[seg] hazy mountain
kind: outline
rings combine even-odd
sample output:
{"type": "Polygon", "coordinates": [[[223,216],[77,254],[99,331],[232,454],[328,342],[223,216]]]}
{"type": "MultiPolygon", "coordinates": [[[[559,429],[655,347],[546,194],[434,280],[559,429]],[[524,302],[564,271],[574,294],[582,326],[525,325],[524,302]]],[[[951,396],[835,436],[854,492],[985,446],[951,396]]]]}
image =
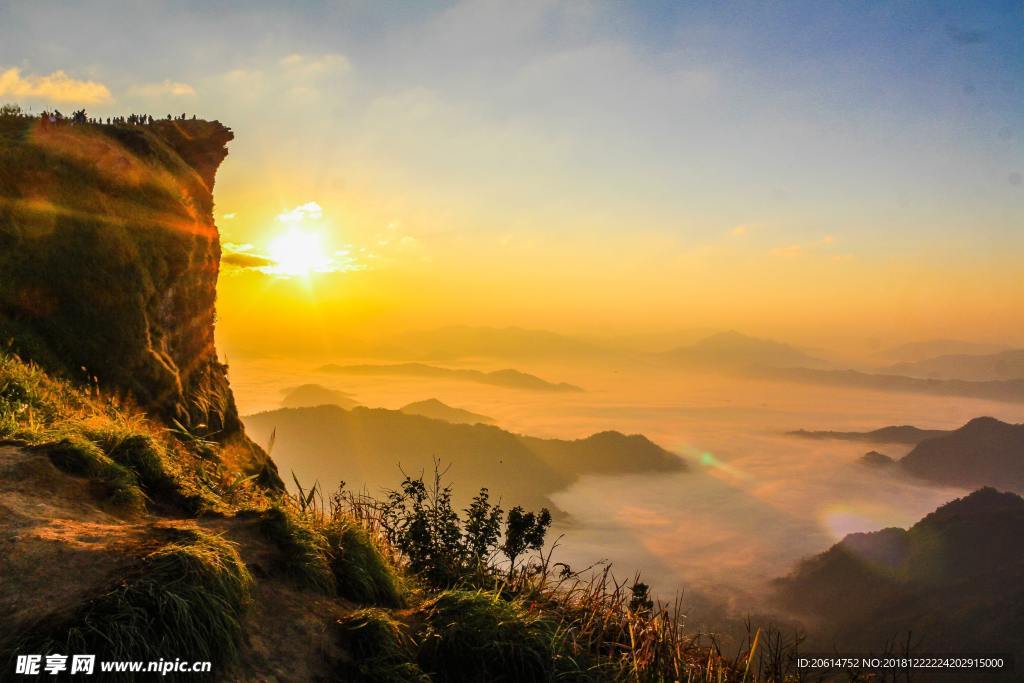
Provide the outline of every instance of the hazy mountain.
{"type": "Polygon", "coordinates": [[[873,450],[864,454],[859,460],[860,463],[872,467],[885,467],[895,464],[896,462],[893,458],[877,451],[873,450]]]}
{"type": "Polygon", "coordinates": [[[1007,345],[980,343],[948,339],[935,339],[904,344],[885,349],[875,354],[876,357],[893,362],[911,362],[946,355],[976,355],[996,353],[1007,349],[1007,345]]]}
{"type": "Polygon", "coordinates": [[[756,338],[733,331],[728,331],[709,336],[691,345],[682,347],[660,354],[662,358],[681,365],[716,368],[743,369],[750,367],[770,367],[775,368],[804,367],[819,368],[828,366],[827,362],[809,355],[791,346],[778,342],[756,338]]]}
{"type": "Polygon", "coordinates": [[[885,368],[886,373],[930,379],[953,379],[979,381],[1023,379],[1024,375],[1024,348],[991,354],[981,355],[945,355],[918,361],[898,363],[885,368]]]}
{"type": "Polygon", "coordinates": [[[468,326],[449,326],[443,328],[405,333],[392,339],[392,346],[406,349],[404,358],[431,360],[446,360],[468,358],[508,359],[573,358],[601,356],[615,353],[593,343],[576,338],[547,331],[514,327],[499,328],[468,326]]]}
{"type": "Polygon", "coordinates": [[[272,455],[286,478],[292,469],[307,486],[316,478],[330,491],[340,479],[357,488],[365,484],[374,491],[398,486],[402,477],[398,464],[409,474],[432,471],[435,456],[450,468],[449,478],[455,487],[456,500],[463,505],[484,485],[510,505],[553,507],[548,496],[586,473],[625,473],[684,469],[684,461],[642,437],[606,432],[577,440],[542,439],[514,434],[493,426],[456,424],[392,410],[357,408],[348,411],[331,405],[314,408],[282,409],[245,417],[245,425],[258,443],[267,443],[273,429],[277,431],[272,455]]]}
{"type": "Polygon", "coordinates": [[[284,396],[281,402],[282,407],[291,408],[310,407],[322,405],[335,405],[345,408],[355,407],[358,403],[351,398],[351,394],[331,389],[318,384],[304,384],[283,391],[284,396]]]}
{"type": "Polygon", "coordinates": [[[865,432],[814,431],[800,430],[788,432],[789,435],[805,438],[820,439],[834,439],[852,441],[860,441],[874,443],[888,443],[917,444],[927,439],[948,434],[949,430],[926,430],[907,425],[891,426],[865,432]]]}
{"type": "Polygon", "coordinates": [[[468,369],[453,369],[418,363],[395,363],[397,364],[353,365],[344,365],[331,364],[321,367],[318,371],[331,373],[370,376],[400,376],[448,379],[473,382],[510,388],[540,391],[576,392],[583,391],[580,387],[566,383],[552,383],[530,374],[511,369],[506,369],[490,372],[468,369]]]}
{"type": "Polygon", "coordinates": [[[1024,547],[1024,500],[1014,494],[984,488],[939,508],[907,530],[892,528],[865,534],[851,534],[827,551],[802,562],[792,574],[775,582],[777,600],[783,607],[815,624],[816,645],[851,651],[859,649],[878,651],[888,642],[899,641],[912,631],[919,652],[1009,652],[1020,656],[1024,651],[1024,547]]]}
{"type": "Polygon", "coordinates": [[[903,469],[915,475],[939,483],[965,487],[990,486],[1024,492],[1024,425],[1009,424],[990,417],[980,417],[972,420],[962,427],[945,435],[921,442],[899,462],[903,469]]]}
{"type": "Polygon", "coordinates": [[[421,416],[452,423],[473,424],[494,424],[493,418],[466,410],[450,406],[436,399],[428,399],[422,401],[414,402],[403,406],[400,411],[407,414],[421,416]]]}
{"type": "Polygon", "coordinates": [[[833,385],[872,390],[917,393],[947,396],[959,396],[1013,402],[1024,402],[1024,379],[983,381],[923,379],[903,376],[865,373],[853,370],[823,370],[807,368],[755,368],[756,375],[771,379],[833,385]]]}

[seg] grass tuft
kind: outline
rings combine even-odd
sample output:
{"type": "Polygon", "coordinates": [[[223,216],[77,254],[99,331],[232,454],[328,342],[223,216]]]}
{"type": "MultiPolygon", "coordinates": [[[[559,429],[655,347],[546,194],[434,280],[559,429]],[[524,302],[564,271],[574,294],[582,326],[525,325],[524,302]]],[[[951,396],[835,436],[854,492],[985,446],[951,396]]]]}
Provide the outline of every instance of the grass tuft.
{"type": "Polygon", "coordinates": [[[79,435],[72,434],[55,441],[40,444],[36,448],[46,453],[54,464],[59,468],[73,474],[90,478],[104,489],[105,498],[116,507],[137,512],[145,509],[145,499],[134,472],[116,463],[91,441],[79,435]]]}
{"type": "Polygon", "coordinates": [[[384,558],[363,527],[350,520],[342,519],[333,523],[328,529],[327,534],[332,553],[331,566],[334,574],[338,595],[358,603],[378,605],[388,607],[403,607],[404,601],[396,571],[384,558]]]}
{"type": "MultiPolygon", "coordinates": [[[[241,617],[249,601],[252,579],[233,545],[219,537],[193,529],[173,530],[174,540],[146,557],[137,576],[87,604],[68,624],[45,637],[26,637],[17,651],[49,653],[83,652],[96,654],[99,660],[171,660],[186,657],[192,660],[210,660],[216,668],[237,660],[242,637],[241,617]]],[[[187,680],[197,680],[197,674],[190,673],[187,680]]],[[[176,680],[172,673],[166,679],[176,680]]]]}
{"type": "Polygon", "coordinates": [[[329,559],[329,544],[325,535],[311,523],[283,504],[278,503],[270,507],[262,513],[261,531],[278,546],[281,570],[296,579],[300,584],[328,595],[334,595],[336,590],[335,577],[329,559]]]}
{"type": "Polygon", "coordinates": [[[420,611],[424,624],[418,656],[419,665],[436,680],[450,682],[493,681],[547,681],[556,674],[556,628],[554,624],[518,600],[505,600],[498,594],[479,591],[447,590],[421,605],[420,611]]]}
{"type": "Polygon", "coordinates": [[[378,608],[368,608],[354,612],[339,622],[341,638],[351,656],[352,661],[341,663],[335,673],[337,679],[365,681],[369,683],[429,683],[430,679],[414,661],[414,644],[404,624],[396,620],[386,611],[378,608]]]}

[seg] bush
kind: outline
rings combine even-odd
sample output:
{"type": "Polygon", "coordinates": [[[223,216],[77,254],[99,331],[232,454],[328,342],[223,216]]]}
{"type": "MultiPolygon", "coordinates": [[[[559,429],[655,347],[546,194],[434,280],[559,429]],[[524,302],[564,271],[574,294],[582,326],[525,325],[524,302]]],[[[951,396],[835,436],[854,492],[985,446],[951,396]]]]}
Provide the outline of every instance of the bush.
{"type": "Polygon", "coordinates": [[[537,513],[527,512],[518,506],[510,510],[504,524],[504,539],[500,546],[503,512],[500,507],[491,503],[487,488],[482,488],[462,516],[452,508],[452,487],[442,486],[439,470],[431,486],[426,485],[422,478],[405,477],[400,490],[390,492],[380,514],[380,523],[389,543],[401,553],[412,572],[434,587],[445,588],[467,583],[475,584],[496,574],[495,556],[500,549],[508,561],[507,578],[512,579],[520,564],[520,557],[528,550],[540,550],[552,517],[546,508],[537,513]]]}
{"type": "Polygon", "coordinates": [[[555,675],[557,630],[554,624],[528,608],[520,600],[504,600],[497,594],[456,590],[449,590],[426,602],[419,610],[424,622],[418,658],[420,667],[438,681],[458,682],[495,681],[547,681],[555,675]]]}
{"type": "Polygon", "coordinates": [[[395,571],[384,558],[372,541],[364,528],[348,520],[342,520],[329,527],[328,534],[332,556],[331,563],[338,595],[359,603],[379,605],[389,607],[399,607],[405,604],[395,571]]]}

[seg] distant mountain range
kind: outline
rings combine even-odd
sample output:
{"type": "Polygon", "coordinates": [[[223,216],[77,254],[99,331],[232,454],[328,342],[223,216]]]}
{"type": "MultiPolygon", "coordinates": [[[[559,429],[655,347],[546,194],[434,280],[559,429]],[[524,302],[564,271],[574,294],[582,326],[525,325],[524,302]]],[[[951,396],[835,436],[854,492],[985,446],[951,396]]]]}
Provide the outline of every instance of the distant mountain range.
{"type": "Polygon", "coordinates": [[[450,406],[436,399],[429,399],[415,402],[403,406],[400,411],[407,414],[421,416],[452,423],[471,424],[492,424],[496,421],[492,418],[466,410],[450,406]]]}
{"type": "MultiPolygon", "coordinates": [[[[945,485],[973,488],[981,486],[993,486],[1001,489],[1024,492],[1024,425],[1010,424],[991,417],[977,417],[956,430],[924,430],[911,426],[893,426],[866,432],[798,431],[788,433],[794,436],[818,439],[836,439],[876,443],[899,443],[916,445],[909,453],[897,462],[902,470],[920,478],[945,485]]],[[[882,464],[887,456],[873,451],[860,459],[870,464],[882,464]]]]}
{"type": "Polygon", "coordinates": [[[873,374],[852,370],[823,370],[807,368],[766,368],[754,369],[755,374],[768,379],[840,386],[881,391],[891,391],[948,396],[956,396],[1013,402],[1024,402],[1024,379],[993,381],[975,381],[924,379],[893,375],[873,374]]]}
{"type": "Polygon", "coordinates": [[[984,488],[937,509],[909,529],[890,528],[871,533],[849,535],[829,550],[802,562],[792,574],[774,583],[779,605],[814,625],[810,629],[816,640],[810,646],[831,648],[836,643],[844,650],[881,652],[886,646],[897,649],[910,632],[918,653],[1010,653],[1019,659],[1024,653],[1024,566],[1024,500],[1017,495],[984,488]]]}
{"type": "Polygon", "coordinates": [[[282,407],[290,408],[309,407],[324,405],[335,405],[345,408],[350,408],[359,405],[348,393],[331,389],[318,384],[305,384],[284,390],[284,396],[281,402],[282,407]]]}
{"type": "Polygon", "coordinates": [[[960,428],[941,436],[923,441],[898,462],[903,469],[919,477],[939,483],[965,487],[988,486],[1024,492],[1024,425],[1009,424],[990,417],[980,417],[972,420],[960,428]]]}
{"type": "Polygon", "coordinates": [[[898,363],[885,368],[883,372],[927,379],[949,379],[982,381],[1024,379],[1024,349],[1015,349],[992,354],[978,355],[945,355],[917,361],[898,363]]]}
{"type": "Polygon", "coordinates": [[[875,354],[877,358],[892,362],[910,362],[948,355],[977,355],[997,353],[1008,349],[1007,345],[980,343],[948,339],[934,339],[900,345],[886,349],[875,354]]]}
{"type": "Polygon", "coordinates": [[[678,365],[714,368],[741,369],[760,367],[769,368],[822,368],[830,366],[826,361],[814,357],[792,346],[774,341],[756,338],[733,331],[727,331],[709,336],[693,344],[662,353],[659,357],[678,365]]]}
{"type": "Polygon", "coordinates": [[[800,430],[788,432],[789,435],[814,439],[832,439],[873,443],[908,444],[917,444],[926,439],[949,434],[949,430],[926,430],[907,425],[891,426],[865,432],[815,431],[800,430]]]}
{"type": "Polygon", "coordinates": [[[447,360],[473,358],[528,360],[590,357],[607,355],[615,352],[584,340],[548,331],[513,327],[498,328],[474,326],[450,326],[431,330],[409,332],[391,339],[392,346],[407,349],[404,358],[430,360],[447,360]]]}
{"type": "Polygon", "coordinates": [[[366,485],[373,491],[399,486],[403,470],[409,474],[432,473],[435,457],[440,458],[454,487],[456,501],[464,506],[482,485],[491,488],[492,496],[502,496],[506,505],[553,506],[549,496],[587,473],[607,474],[685,470],[683,460],[639,435],[627,436],[617,432],[604,432],[579,440],[542,439],[514,434],[493,426],[457,424],[391,410],[362,408],[345,410],[333,405],[312,408],[280,409],[243,418],[247,430],[258,443],[268,443],[272,432],[276,433],[272,456],[286,479],[293,469],[306,486],[316,479],[330,492],[341,479],[356,488],[366,485]]]}
{"type": "Polygon", "coordinates": [[[477,370],[447,368],[419,363],[342,365],[332,364],[322,366],[318,371],[330,373],[371,376],[400,376],[447,379],[472,382],[509,388],[539,391],[574,392],[582,392],[583,388],[567,383],[552,383],[533,375],[512,369],[484,372],[477,370]]]}

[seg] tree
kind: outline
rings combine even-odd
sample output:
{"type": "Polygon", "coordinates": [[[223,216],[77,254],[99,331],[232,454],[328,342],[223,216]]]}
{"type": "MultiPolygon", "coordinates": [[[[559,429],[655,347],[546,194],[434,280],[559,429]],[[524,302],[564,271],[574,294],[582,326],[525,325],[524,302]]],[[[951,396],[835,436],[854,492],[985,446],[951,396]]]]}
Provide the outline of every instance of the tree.
{"type": "Polygon", "coordinates": [[[548,508],[542,508],[539,514],[531,512],[524,512],[523,508],[516,506],[509,511],[505,527],[505,538],[501,548],[503,552],[509,559],[509,577],[513,575],[517,567],[519,557],[528,550],[538,550],[543,546],[546,532],[552,521],[548,508]]]}
{"type": "Polygon", "coordinates": [[[486,564],[495,551],[500,534],[503,511],[500,507],[489,502],[489,493],[487,488],[482,488],[466,510],[466,519],[464,533],[464,543],[470,562],[478,564],[486,564]]]}

